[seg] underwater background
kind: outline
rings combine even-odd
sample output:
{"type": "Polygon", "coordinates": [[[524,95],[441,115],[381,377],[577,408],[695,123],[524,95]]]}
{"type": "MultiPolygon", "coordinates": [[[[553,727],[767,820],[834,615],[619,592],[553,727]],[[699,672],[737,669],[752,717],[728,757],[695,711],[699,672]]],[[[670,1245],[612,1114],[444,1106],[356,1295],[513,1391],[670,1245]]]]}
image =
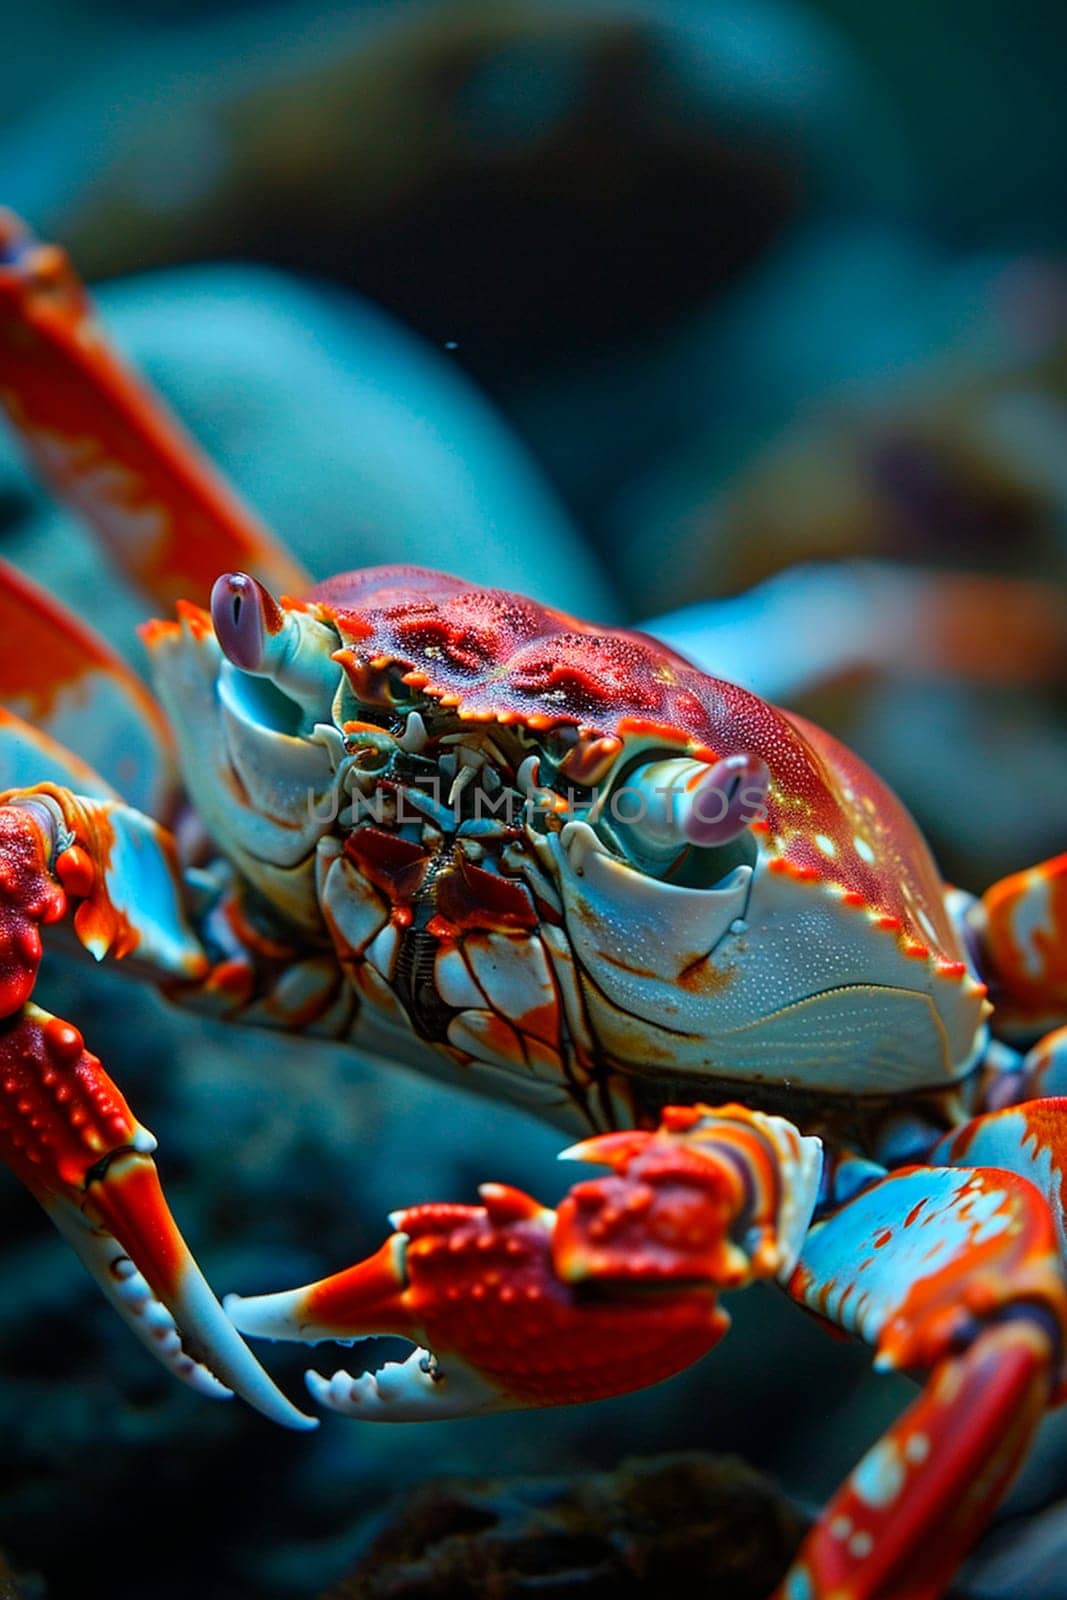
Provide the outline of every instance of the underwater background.
{"type": "MultiPolygon", "coordinates": [[[[1067,268],[1067,99],[1063,85],[1067,16],[1061,5],[665,0],[396,0],[350,5],[0,1],[0,200],[71,251],[115,336],[258,510],[318,576],[379,561],[418,562],[523,591],[599,621],[643,622],[699,599],[722,600],[723,672],[771,694],[839,616],[841,573],[861,631],[873,635],[895,570],[957,570],[1044,586],[1053,618],[1043,671],[953,679],[892,669],[876,655],[790,703],[843,736],[897,788],[927,831],[947,875],[972,891],[1067,844],[1067,268]],[[737,598],[813,562],[799,588],[805,618],[779,637],[760,630],[762,601],[737,598]]],[[[350,1570],[395,1498],[442,1475],[576,1474],[671,1449],[738,1453],[809,1510],[826,1496],[912,1391],[760,1286],[730,1300],[731,1336],[695,1370],[642,1395],[571,1410],[388,1429],[328,1417],[315,1437],[284,1435],[238,1404],[211,1407],[165,1377],[123,1329],[32,1201],[6,1180],[0,1214],[0,1538],[24,1596],[308,1600],[350,1570]]],[[[54,958],[40,991],[75,1020],[160,1142],[160,1164],[174,1211],[214,1286],[244,1293],[310,1280],[376,1248],[391,1208],[432,1197],[471,1200],[482,1179],[508,1180],[552,1202],[570,1180],[554,1163],[560,1136],[512,1111],[307,1042],[234,1031],[178,1012],[109,973],[54,958]]],[[[66,513],[49,503],[0,437],[0,552],[50,585],[138,664],[138,603],[66,513]]],[[[978,1600],[1067,1596],[1067,1426],[1053,1415],[1006,1509],[954,1592],[978,1600]]],[[[306,1354],[277,1347],[265,1359],[297,1395],[306,1354]]]]}

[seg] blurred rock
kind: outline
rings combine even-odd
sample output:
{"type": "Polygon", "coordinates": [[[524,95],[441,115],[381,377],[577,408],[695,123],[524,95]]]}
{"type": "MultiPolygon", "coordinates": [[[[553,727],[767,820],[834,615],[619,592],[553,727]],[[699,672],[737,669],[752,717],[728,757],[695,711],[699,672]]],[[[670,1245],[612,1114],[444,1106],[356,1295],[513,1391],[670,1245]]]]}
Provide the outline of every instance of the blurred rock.
{"type": "MultiPolygon", "coordinates": [[[[815,10],[773,0],[754,5],[653,4],[646,0],[493,0],[438,0],[429,4],[335,12],[304,3],[186,33],[125,62],[110,84],[96,82],[92,108],[78,92],[57,97],[47,111],[52,139],[76,123],[80,133],[63,172],[44,182],[37,162],[13,171],[9,201],[38,210],[37,221],[60,230],[93,277],[183,260],[248,258],[333,276],[354,285],[437,339],[454,339],[480,374],[525,370],[638,338],[713,294],[757,259],[799,208],[898,201],[900,165],[888,115],[877,115],[877,90],[815,10]]],[[[9,153],[33,146],[33,126],[24,125],[9,153]]]]}
{"type": "Polygon", "coordinates": [[[34,1576],[24,1581],[18,1580],[10,1567],[6,1557],[0,1551],[0,1600],[46,1600],[46,1592],[43,1582],[34,1576]]]}
{"type": "Polygon", "coordinates": [[[1061,1500],[1036,1515],[1004,1522],[988,1536],[976,1554],[968,1563],[949,1599],[970,1600],[1063,1600],[1067,1593],[1067,1503],[1061,1500]]]}
{"type": "MultiPolygon", "coordinates": [[[[91,278],[188,261],[250,260],[336,278],[388,308],[440,346],[497,396],[568,502],[601,542],[603,506],[622,478],[653,463],[685,429],[691,323],[763,263],[800,219],[910,214],[914,190],[902,127],[877,81],[818,7],[793,0],[669,0],[422,0],[399,5],[293,1],[168,30],[162,41],[99,48],[54,75],[58,90],[0,140],[0,194],[69,246],[91,278]]],[[[127,26],[118,10],[100,30],[127,26]]]]}
{"type": "Polygon", "coordinates": [[[903,283],[863,314],[884,326],[888,318],[897,355],[893,368],[865,343],[838,299],[834,340],[852,349],[834,372],[825,351],[809,362],[798,332],[792,388],[801,403],[800,418],[718,482],[719,446],[709,439],[704,493],[686,509],[680,494],[674,511],[684,586],[667,572],[659,580],[689,598],[694,579],[705,593],[735,593],[796,562],[860,555],[1045,577],[1067,575],[1067,480],[1061,459],[1067,430],[1067,273],[1057,261],[1023,258],[962,263],[916,261],[903,283]]]}
{"type": "Polygon", "coordinates": [[[511,1600],[548,1594],[559,1600],[657,1600],[666,1593],[713,1593],[721,1600],[763,1600],[783,1574],[804,1530],[804,1521],[769,1481],[738,1460],[693,1453],[624,1460],[615,1472],[569,1478],[450,1479],[427,1483],[393,1512],[353,1570],[324,1600],[511,1600]]]}

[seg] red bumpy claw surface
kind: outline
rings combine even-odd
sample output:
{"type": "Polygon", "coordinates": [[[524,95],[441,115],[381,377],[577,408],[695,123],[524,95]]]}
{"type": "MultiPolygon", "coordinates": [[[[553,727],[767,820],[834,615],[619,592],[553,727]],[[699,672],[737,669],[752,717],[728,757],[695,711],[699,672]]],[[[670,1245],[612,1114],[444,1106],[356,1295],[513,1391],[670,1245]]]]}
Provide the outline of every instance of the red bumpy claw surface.
{"type": "Polygon", "coordinates": [[[40,925],[57,922],[75,901],[93,912],[92,938],[102,907],[101,878],[88,851],[74,839],[64,837],[52,805],[31,798],[0,807],[0,1156],[37,1198],[121,1315],[164,1366],[204,1394],[222,1396],[236,1390],[273,1420],[292,1426],[314,1425],[286,1401],[232,1329],[190,1253],[165,1200],[151,1154],[156,1145],[76,1028],[30,1001],[41,958],[40,925]]]}
{"type": "Polygon", "coordinates": [[[308,1375],[313,1395],[331,1408],[368,1419],[405,1420],[604,1398],[646,1386],[685,1368],[719,1341],[729,1322],[715,1302],[716,1291],[781,1268],[779,1157],[772,1141],[782,1124],[730,1107],[669,1109],[659,1130],[590,1138],[567,1155],[610,1165],[612,1175],[577,1185],[554,1212],[517,1190],[493,1183],[481,1187],[482,1206],[424,1204],[393,1215],[397,1232],[367,1261],[304,1289],[248,1299],[229,1298],[226,1308],[242,1332],[271,1338],[322,1339],[398,1333],[419,1342],[409,1360],[360,1377],[308,1375]]]}
{"type": "Polygon", "coordinates": [[[57,922],[66,913],[66,895],[46,867],[45,821],[28,808],[0,807],[0,1017],[7,1017],[18,1011],[32,994],[42,955],[40,925],[57,922]]]}

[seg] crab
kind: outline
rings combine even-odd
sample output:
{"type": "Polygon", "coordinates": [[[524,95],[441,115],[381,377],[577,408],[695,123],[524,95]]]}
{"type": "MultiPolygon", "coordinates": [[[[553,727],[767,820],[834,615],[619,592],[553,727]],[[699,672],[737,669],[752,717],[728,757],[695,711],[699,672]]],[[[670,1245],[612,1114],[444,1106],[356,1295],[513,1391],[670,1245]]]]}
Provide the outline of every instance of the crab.
{"type": "Polygon", "coordinates": [[[121,1316],[167,1369],[207,1397],[240,1396],[277,1424],[315,1426],[271,1380],[245,1338],[315,1341],[397,1334],[413,1344],[410,1356],[375,1373],[307,1374],[314,1401],[372,1422],[432,1419],[617,1396],[672,1376],[711,1350],[729,1326],[719,1295],[761,1279],[921,1382],[920,1395],[858,1464],[816,1522],[777,1592],[780,1600],[940,1596],[1018,1469],[1045,1411],[1066,1396],[1067,1028],[1067,855],[999,882],[979,900],[944,885],[918,827],[886,785],[831,736],[641,632],[598,628],[524,597],[414,567],[356,570],[316,585],[248,512],[106,342],[67,258],[6,217],[0,235],[0,400],[43,478],[86,515],[129,576],[177,618],[144,625],[158,703],[112,649],[51,597],[6,566],[0,575],[4,711],[0,734],[0,1153],[53,1219],[121,1316]],[[563,1156],[607,1169],[577,1182],[554,1209],[501,1181],[482,1185],[479,1204],[421,1203],[400,1211],[376,1254],[306,1287],[218,1302],[169,1212],[152,1155],[156,1146],[74,1024],[43,1009],[34,994],[45,927],[155,983],[175,1002],[238,1022],[316,1035],[521,1103],[579,1137],[563,1156]]]}

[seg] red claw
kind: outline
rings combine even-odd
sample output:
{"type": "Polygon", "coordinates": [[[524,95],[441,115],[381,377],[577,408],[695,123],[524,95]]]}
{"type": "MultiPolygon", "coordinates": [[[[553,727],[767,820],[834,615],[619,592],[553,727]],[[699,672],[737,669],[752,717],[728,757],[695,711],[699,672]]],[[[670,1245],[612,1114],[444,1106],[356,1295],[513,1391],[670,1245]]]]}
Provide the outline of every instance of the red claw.
{"type": "Polygon", "coordinates": [[[309,1340],[401,1333],[419,1345],[406,1362],[355,1378],[341,1371],[330,1380],[307,1374],[314,1397],[337,1411],[374,1420],[416,1420],[494,1410],[592,1400],[626,1392],[674,1375],[713,1347],[729,1324],[708,1283],[645,1296],[620,1289],[593,1295],[559,1278],[552,1258],[555,1214],[518,1190],[486,1184],[483,1207],[423,1205],[396,1215],[401,1229],[364,1263],[301,1290],[247,1299],[230,1297],[225,1306],[239,1329],[248,1335],[309,1340]]]}
{"type": "Polygon", "coordinates": [[[592,1400],[629,1392],[673,1375],[714,1347],[729,1323],[716,1304],[716,1291],[778,1269],[789,1259],[788,1241],[780,1236],[782,1190],[787,1176],[801,1193],[815,1192],[810,1144],[775,1120],[730,1107],[666,1120],[659,1131],[622,1133],[591,1139],[567,1154],[608,1161],[612,1176],[577,1185],[555,1213],[519,1190],[493,1183],[481,1187],[482,1206],[426,1204],[393,1215],[397,1231],[375,1255],[354,1267],[296,1291],[226,1302],[237,1328],[248,1335],[305,1341],[401,1333],[419,1344],[407,1362],[355,1378],[342,1371],[329,1380],[308,1374],[312,1394],[335,1410],[374,1420],[410,1420],[508,1408],[592,1400]]]}
{"type": "Polygon", "coordinates": [[[643,1148],[636,1143],[638,1135],[606,1136],[613,1142],[598,1152],[599,1139],[586,1142],[584,1160],[606,1159],[619,1169],[611,1176],[577,1184],[561,1202],[553,1244],[553,1259],[562,1279],[574,1283],[595,1279],[648,1284],[706,1281],[727,1287],[747,1281],[750,1259],[729,1238],[730,1225],[746,1208],[744,1176],[740,1168],[656,1135],[646,1134],[643,1148]]]}
{"type": "Polygon", "coordinates": [[[222,1395],[235,1390],[273,1420],[294,1428],[313,1425],[274,1386],[226,1319],[195,1262],[167,1205],[151,1154],[157,1142],[137,1120],[118,1089],[75,1027],[27,1003],[19,1016],[0,1031],[0,1156],[37,1198],[123,1318],[163,1365],[204,1394],[222,1395]]]}

